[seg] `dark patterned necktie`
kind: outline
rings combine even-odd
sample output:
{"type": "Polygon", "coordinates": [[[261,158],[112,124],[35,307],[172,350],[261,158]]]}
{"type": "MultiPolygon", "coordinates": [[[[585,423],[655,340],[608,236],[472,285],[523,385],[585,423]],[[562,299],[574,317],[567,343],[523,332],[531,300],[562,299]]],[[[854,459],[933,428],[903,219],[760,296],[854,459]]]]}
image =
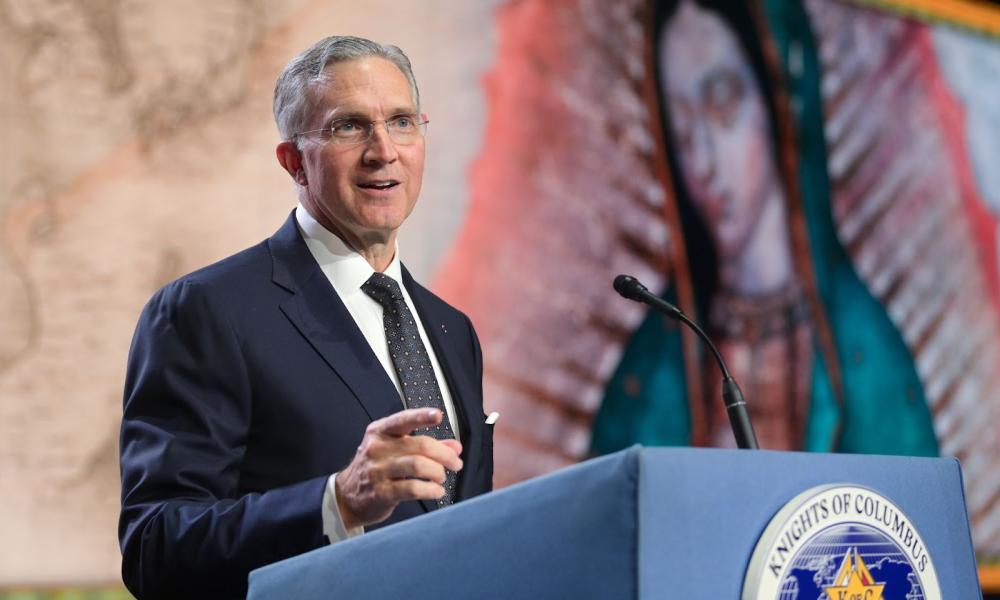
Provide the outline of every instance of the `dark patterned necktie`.
{"type": "MultiPolygon", "coordinates": [[[[426,349],[421,339],[415,319],[407,305],[397,282],[383,273],[375,272],[360,288],[383,307],[383,322],[389,353],[402,388],[406,408],[436,408],[444,414],[441,423],[434,427],[415,430],[415,434],[428,435],[436,439],[454,439],[438,382],[426,349]]],[[[455,493],[456,473],[446,469],[445,496],[437,502],[440,507],[451,505],[455,493]]]]}

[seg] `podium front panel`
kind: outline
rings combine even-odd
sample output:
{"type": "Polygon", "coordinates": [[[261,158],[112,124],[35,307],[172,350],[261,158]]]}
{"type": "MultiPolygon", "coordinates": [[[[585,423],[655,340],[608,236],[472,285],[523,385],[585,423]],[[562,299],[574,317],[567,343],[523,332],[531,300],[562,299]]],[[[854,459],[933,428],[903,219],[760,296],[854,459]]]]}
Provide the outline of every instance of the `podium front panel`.
{"type": "Polygon", "coordinates": [[[848,484],[866,487],[892,500],[912,521],[927,546],[944,598],[966,599],[981,598],[958,463],[955,459],[684,448],[644,448],[640,461],[639,522],[639,598],[740,598],[745,571],[762,530],[780,509],[804,490],[827,484],[848,484]]]}

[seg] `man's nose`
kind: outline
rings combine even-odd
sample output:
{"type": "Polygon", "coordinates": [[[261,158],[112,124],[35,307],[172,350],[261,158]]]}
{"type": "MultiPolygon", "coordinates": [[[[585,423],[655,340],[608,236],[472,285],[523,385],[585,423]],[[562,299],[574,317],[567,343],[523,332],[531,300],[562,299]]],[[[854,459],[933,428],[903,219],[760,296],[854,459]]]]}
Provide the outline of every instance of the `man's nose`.
{"type": "Polygon", "coordinates": [[[389,134],[388,125],[385,121],[377,122],[371,124],[371,134],[366,143],[364,158],[366,162],[379,163],[390,163],[395,161],[398,156],[397,150],[394,142],[389,134]]]}

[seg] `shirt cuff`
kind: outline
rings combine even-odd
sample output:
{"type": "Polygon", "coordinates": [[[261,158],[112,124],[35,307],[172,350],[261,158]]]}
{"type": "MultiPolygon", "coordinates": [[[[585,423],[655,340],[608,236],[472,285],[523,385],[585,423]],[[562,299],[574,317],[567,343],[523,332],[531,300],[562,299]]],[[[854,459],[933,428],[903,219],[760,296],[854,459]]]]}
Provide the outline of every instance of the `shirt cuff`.
{"type": "Polygon", "coordinates": [[[322,502],[322,519],[323,531],[331,544],[363,534],[365,529],[361,526],[348,530],[346,529],[337,502],[335,482],[337,473],[333,473],[328,479],[322,502]]]}

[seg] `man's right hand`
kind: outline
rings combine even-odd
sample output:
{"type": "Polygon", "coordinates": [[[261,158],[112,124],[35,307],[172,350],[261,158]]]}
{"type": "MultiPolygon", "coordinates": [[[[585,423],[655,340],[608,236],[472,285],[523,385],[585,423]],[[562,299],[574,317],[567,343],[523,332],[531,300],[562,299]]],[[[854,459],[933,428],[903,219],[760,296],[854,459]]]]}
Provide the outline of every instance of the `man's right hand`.
{"type": "Polygon", "coordinates": [[[351,463],[337,474],[335,481],[337,503],[346,530],[377,523],[387,519],[400,502],[421,499],[437,499],[444,496],[445,468],[458,472],[462,467],[460,443],[454,439],[438,440],[426,435],[410,436],[415,429],[434,426],[441,422],[443,415],[441,410],[422,408],[404,410],[369,424],[356,454],[351,463]]]}

